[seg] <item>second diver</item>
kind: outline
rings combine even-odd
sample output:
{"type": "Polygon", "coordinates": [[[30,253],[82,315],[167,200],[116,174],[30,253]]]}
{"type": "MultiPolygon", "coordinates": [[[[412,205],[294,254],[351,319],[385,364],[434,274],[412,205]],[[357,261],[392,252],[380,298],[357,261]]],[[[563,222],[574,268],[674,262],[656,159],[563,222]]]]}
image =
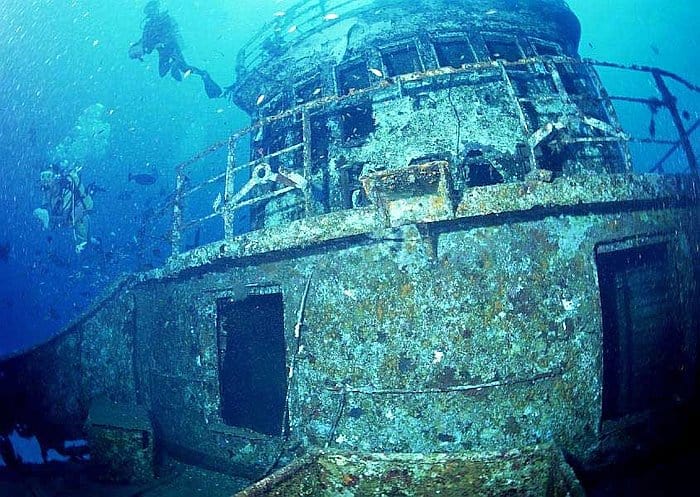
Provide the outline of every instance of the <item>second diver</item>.
{"type": "Polygon", "coordinates": [[[162,78],[169,73],[175,80],[179,81],[190,74],[195,74],[201,77],[204,84],[205,92],[209,98],[216,98],[221,97],[223,92],[220,86],[214,82],[208,72],[187,63],[184,59],[179,42],[179,29],[173,18],[165,11],[160,10],[159,0],[151,0],[145,6],[143,12],[146,17],[144,21],[141,39],[131,45],[129,49],[129,58],[143,60],[143,56],[157,50],[159,57],[159,73],[162,78]]]}

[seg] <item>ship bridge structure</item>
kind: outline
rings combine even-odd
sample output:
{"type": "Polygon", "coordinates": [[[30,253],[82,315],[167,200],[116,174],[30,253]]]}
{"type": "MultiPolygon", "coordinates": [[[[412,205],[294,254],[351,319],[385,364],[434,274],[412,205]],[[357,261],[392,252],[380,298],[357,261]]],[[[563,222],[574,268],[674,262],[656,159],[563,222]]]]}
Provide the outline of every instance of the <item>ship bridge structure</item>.
{"type": "MultiPolygon", "coordinates": [[[[239,53],[231,99],[251,116],[251,124],[177,166],[178,181],[172,204],[171,255],[166,266],[119,281],[92,309],[49,343],[3,364],[4,380],[27,386],[22,397],[46,408],[42,426],[60,426],[66,436],[111,425],[110,441],[121,425],[118,417],[109,425],[109,402],[116,412],[140,412],[141,427],[150,425],[160,448],[180,460],[255,479],[304,454],[319,450],[365,454],[500,453],[551,444],[583,465],[595,465],[635,444],[651,442],[660,426],[674,425],[680,435],[697,394],[700,260],[698,213],[698,166],[692,139],[696,126],[683,111],[673,88],[696,94],[700,88],[665,70],[581,59],[578,54],[580,27],[575,15],[561,0],[361,1],[308,1],[279,13],[239,53]],[[672,137],[636,136],[620,124],[619,104],[636,105],[647,120],[663,116],[672,137]],[[609,95],[599,77],[602,69],[649,79],[653,97],[609,95]],[[646,145],[667,147],[658,157],[643,151],[646,145]]],[[[331,485],[347,489],[362,483],[362,476],[342,474],[331,485]]],[[[149,462],[148,444],[132,452],[149,462]]],[[[416,475],[405,458],[400,475],[416,475]]],[[[392,473],[392,484],[411,484],[392,473]]],[[[14,416],[27,415],[19,404],[14,416]]]]}

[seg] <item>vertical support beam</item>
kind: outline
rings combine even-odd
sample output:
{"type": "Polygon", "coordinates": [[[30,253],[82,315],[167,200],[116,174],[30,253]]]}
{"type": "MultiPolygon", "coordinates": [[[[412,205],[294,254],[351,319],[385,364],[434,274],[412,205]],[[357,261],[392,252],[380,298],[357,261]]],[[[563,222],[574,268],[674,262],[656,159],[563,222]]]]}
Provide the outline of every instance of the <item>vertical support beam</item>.
{"type": "Polygon", "coordinates": [[[303,175],[307,182],[303,190],[305,215],[308,217],[312,215],[311,176],[311,124],[308,110],[304,109],[302,113],[303,151],[303,175]]]}
{"type": "Polygon", "coordinates": [[[177,257],[180,253],[182,233],[184,202],[184,190],[185,180],[184,169],[181,165],[177,170],[176,181],[176,187],[173,210],[173,223],[171,237],[171,258],[177,257]]]}
{"type": "Polygon", "coordinates": [[[664,105],[668,108],[679,135],[679,141],[685,153],[691,173],[697,175],[698,173],[698,164],[697,159],[687,132],[684,127],[681,117],[676,104],[676,99],[670,91],[659,71],[655,70],[652,73],[657,86],[661,94],[664,105]]]}
{"type": "Polygon", "coordinates": [[[226,243],[231,243],[234,237],[234,224],[235,212],[231,204],[231,200],[235,193],[235,175],[236,159],[235,161],[237,140],[233,137],[230,137],[228,143],[227,163],[225,177],[223,209],[222,214],[224,225],[224,234],[226,243]]]}

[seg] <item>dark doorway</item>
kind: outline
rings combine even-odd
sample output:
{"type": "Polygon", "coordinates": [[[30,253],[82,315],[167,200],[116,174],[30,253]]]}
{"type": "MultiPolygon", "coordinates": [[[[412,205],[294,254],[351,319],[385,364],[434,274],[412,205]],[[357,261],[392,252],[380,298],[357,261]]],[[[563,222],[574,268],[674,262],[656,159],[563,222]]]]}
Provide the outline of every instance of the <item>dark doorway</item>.
{"type": "Polygon", "coordinates": [[[217,303],[219,330],[220,385],[222,401],[222,418],[227,425],[246,428],[268,435],[282,435],[287,383],[282,293],[265,295],[252,295],[241,301],[234,301],[230,299],[219,299],[217,303]]]}
{"type": "Polygon", "coordinates": [[[678,293],[673,282],[667,244],[660,243],[644,246],[597,254],[597,262],[600,290],[603,327],[603,419],[608,420],[667,405],[681,392],[682,383],[683,355],[682,351],[683,341],[681,329],[678,323],[679,309],[678,293]]]}

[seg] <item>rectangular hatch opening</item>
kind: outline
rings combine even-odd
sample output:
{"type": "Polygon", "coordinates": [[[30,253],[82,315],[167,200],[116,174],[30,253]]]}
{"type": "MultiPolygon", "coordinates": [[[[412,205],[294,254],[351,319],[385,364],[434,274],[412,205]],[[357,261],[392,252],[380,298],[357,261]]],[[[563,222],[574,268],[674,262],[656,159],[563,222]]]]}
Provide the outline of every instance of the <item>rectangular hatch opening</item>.
{"type": "Polygon", "coordinates": [[[283,433],[287,387],[286,352],[284,333],[284,315],[283,300],[281,292],[261,295],[250,295],[244,300],[221,299],[217,301],[219,360],[220,367],[219,374],[222,419],[227,425],[244,428],[268,435],[278,436],[283,433]]]}
{"type": "Polygon", "coordinates": [[[681,394],[683,358],[683,333],[678,321],[680,307],[673,277],[667,243],[655,243],[647,245],[610,251],[598,251],[596,258],[600,291],[603,331],[603,383],[602,420],[614,420],[629,415],[667,406],[681,394]]]}

